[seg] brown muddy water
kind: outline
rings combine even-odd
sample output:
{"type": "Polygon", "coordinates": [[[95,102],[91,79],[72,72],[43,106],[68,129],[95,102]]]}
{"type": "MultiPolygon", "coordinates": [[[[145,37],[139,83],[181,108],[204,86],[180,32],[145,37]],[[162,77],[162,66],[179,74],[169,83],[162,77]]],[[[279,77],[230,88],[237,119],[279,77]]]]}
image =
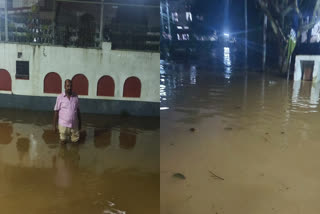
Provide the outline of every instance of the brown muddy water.
{"type": "Polygon", "coordinates": [[[318,201],[320,197],[320,126],[319,99],[320,85],[309,82],[293,82],[291,79],[287,85],[286,78],[280,77],[269,72],[265,73],[225,68],[225,70],[212,66],[167,64],[162,61],[161,72],[161,101],[160,182],[161,186],[160,209],[162,214],[246,214],[251,213],[268,214],[272,213],[291,214],[307,213],[318,214],[320,209],[318,201]]]}
{"type": "Polygon", "coordinates": [[[23,213],[28,214],[68,214],[72,213],[95,214],[122,214],[159,213],[160,188],[159,169],[159,118],[142,118],[93,115],[83,115],[83,127],[81,144],[75,145],[58,145],[58,135],[52,131],[52,122],[53,114],[49,112],[37,112],[17,110],[0,109],[0,201],[1,213],[19,214],[23,213]]]}

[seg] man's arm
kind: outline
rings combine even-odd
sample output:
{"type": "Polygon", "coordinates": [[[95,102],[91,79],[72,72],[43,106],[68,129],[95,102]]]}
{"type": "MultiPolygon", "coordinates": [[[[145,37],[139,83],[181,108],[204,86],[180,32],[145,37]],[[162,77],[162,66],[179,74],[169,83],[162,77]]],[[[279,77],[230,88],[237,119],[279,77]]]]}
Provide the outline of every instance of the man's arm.
{"type": "Polygon", "coordinates": [[[57,132],[57,124],[59,115],[59,111],[54,111],[54,115],[53,122],[54,131],[57,132]]]}
{"type": "Polygon", "coordinates": [[[82,124],[81,123],[81,119],[80,110],[78,107],[77,109],[78,123],[78,129],[81,130],[81,126],[82,124]]]}

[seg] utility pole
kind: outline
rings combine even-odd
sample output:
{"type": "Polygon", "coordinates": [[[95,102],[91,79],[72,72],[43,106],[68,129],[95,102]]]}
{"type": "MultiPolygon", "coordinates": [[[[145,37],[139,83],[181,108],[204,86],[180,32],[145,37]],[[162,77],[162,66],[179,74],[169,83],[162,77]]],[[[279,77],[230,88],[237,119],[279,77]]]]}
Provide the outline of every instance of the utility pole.
{"type": "Polygon", "coordinates": [[[168,0],[166,0],[166,7],[167,15],[168,29],[168,35],[171,36],[171,31],[170,20],[169,7],[168,0]]]}
{"type": "Polygon", "coordinates": [[[104,6],[104,0],[101,0],[101,5],[100,20],[100,33],[99,35],[100,47],[102,47],[103,37],[103,22],[104,6]]]}
{"type": "Polygon", "coordinates": [[[163,17],[163,9],[162,11],[163,4],[161,0],[160,2],[160,21],[162,32],[164,32],[164,28],[163,17]]]}
{"type": "Polygon", "coordinates": [[[266,47],[267,31],[267,17],[268,16],[264,15],[264,19],[263,32],[263,70],[265,70],[266,58],[266,47]]]}
{"type": "Polygon", "coordinates": [[[57,36],[55,36],[56,20],[56,0],[53,0],[53,13],[52,28],[52,34],[53,38],[52,43],[54,46],[55,42],[55,37],[57,36]]]}
{"type": "Polygon", "coordinates": [[[245,0],[244,4],[246,5],[244,6],[245,12],[245,58],[246,58],[245,60],[247,61],[247,51],[248,39],[248,35],[247,30],[248,32],[248,27],[247,12],[247,0],[245,0]]]}
{"type": "Polygon", "coordinates": [[[7,5],[7,0],[3,0],[5,1],[5,40],[7,43],[8,39],[8,21],[7,14],[8,16],[7,5]]]}

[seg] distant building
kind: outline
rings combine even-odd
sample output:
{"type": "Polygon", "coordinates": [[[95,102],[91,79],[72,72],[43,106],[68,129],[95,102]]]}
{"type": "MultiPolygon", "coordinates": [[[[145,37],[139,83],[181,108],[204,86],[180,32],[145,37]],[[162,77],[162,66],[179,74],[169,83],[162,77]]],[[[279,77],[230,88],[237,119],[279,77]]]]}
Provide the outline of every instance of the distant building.
{"type": "Polygon", "coordinates": [[[161,14],[162,36],[169,40],[176,41],[184,41],[191,40],[192,34],[192,23],[194,19],[193,15],[191,11],[192,5],[192,0],[161,0],[161,14]]]}

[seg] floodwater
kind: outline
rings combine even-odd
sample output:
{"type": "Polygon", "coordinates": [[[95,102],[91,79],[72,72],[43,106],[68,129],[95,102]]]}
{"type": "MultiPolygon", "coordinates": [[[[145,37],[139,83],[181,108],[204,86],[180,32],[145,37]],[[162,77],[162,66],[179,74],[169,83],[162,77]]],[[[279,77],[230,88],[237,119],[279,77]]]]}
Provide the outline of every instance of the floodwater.
{"type": "Polygon", "coordinates": [[[62,145],[58,144],[58,135],[52,131],[53,112],[35,112],[29,111],[0,109],[0,201],[1,213],[20,214],[55,214],[86,213],[107,214],[124,214],[159,213],[160,188],[159,169],[159,118],[146,118],[124,117],[93,115],[82,115],[84,125],[81,135],[81,142],[77,145],[70,144],[62,145]]]}
{"type": "Polygon", "coordinates": [[[258,70],[242,69],[230,66],[233,62],[226,53],[224,65],[193,62],[177,63],[161,61],[161,76],[160,80],[161,100],[160,181],[160,206],[161,214],[242,214],[255,213],[264,214],[277,213],[286,214],[319,213],[320,183],[320,122],[319,101],[320,85],[309,82],[294,82],[278,75],[271,71],[262,72],[258,70]]]}

